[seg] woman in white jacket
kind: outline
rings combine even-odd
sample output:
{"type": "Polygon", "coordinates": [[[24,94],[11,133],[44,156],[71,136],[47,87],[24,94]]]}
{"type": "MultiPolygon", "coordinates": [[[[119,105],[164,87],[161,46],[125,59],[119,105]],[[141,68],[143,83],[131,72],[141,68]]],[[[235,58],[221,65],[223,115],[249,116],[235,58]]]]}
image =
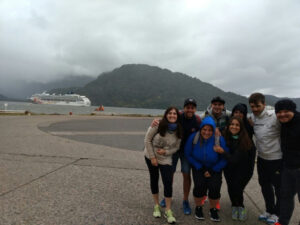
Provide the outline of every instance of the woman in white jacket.
{"type": "Polygon", "coordinates": [[[179,112],[177,108],[173,107],[169,107],[165,112],[163,117],[158,126],[153,127],[149,127],[145,137],[145,148],[144,152],[145,156],[145,160],[149,170],[150,176],[150,182],[151,190],[155,204],[154,208],[153,217],[161,217],[161,213],[159,203],[159,187],[158,189],[159,171],[160,171],[164,187],[164,196],[166,201],[166,205],[165,216],[167,219],[168,223],[175,223],[176,221],[171,210],[172,190],[172,179],[173,175],[172,164],[172,155],[179,149],[182,135],[182,130],[181,126],[178,121],[179,116],[179,112]]]}

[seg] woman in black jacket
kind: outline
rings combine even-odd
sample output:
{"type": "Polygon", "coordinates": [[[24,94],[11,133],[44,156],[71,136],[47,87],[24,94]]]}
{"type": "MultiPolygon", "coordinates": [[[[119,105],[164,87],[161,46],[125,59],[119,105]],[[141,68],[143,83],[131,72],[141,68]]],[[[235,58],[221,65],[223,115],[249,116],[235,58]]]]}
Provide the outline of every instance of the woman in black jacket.
{"type": "Polygon", "coordinates": [[[249,174],[248,172],[249,180],[253,175],[255,165],[256,153],[256,148],[253,141],[254,130],[252,125],[253,123],[247,116],[248,112],[247,107],[246,105],[242,103],[238,103],[233,107],[231,117],[236,116],[234,117],[239,117],[243,122],[246,130],[250,139],[251,139],[254,150],[250,152],[249,164],[249,174]]]}
{"type": "Polygon", "coordinates": [[[252,165],[252,161],[253,153],[255,150],[253,143],[249,137],[247,130],[245,129],[243,121],[238,117],[233,117],[229,120],[229,124],[225,131],[225,138],[227,145],[229,148],[229,152],[222,151],[222,149],[217,146],[215,147],[215,151],[223,155],[228,162],[226,168],[224,169],[224,173],[228,188],[228,191],[232,205],[232,220],[238,220],[245,221],[247,217],[246,211],[243,202],[243,192],[245,188],[252,176],[253,172],[252,165]]]}
{"type": "Polygon", "coordinates": [[[239,103],[235,105],[232,110],[231,117],[236,116],[236,117],[240,117],[244,123],[244,126],[247,131],[250,138],[252,141],[253,134],[254,136],[254,131],[253,127],[249,121],[247,117],[248,111],[246,104],[240,103],[239,103]]]}

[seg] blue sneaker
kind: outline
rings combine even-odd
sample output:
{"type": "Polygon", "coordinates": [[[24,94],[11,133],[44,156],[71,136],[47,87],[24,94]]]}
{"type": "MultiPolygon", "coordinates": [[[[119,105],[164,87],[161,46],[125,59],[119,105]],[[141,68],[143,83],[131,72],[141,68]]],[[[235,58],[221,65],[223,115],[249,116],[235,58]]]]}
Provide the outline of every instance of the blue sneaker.
{"type": "Polygon", "coordinates": [[[166,206],[165,198],[163,198],[160,203],[160,206],[163,208],[167,207],[166,206]]]}
{"type": "Polygon", "coordinates": [[[279,220],[278,216],[274,214],[273,214],[265,221],[269,224],[274,224],[278,222],[279,220]]]}
{"type": "Polygon", "coordinates": [[[190,215],[191,213],[191,209],[188,201],[184,200],[183,203],[183,210],[185,215],[190,215]]]}
{"type": "Polygon", "coordinates": [[[266,212],[262,213],[258,218],[258,220],[262,221],[267,222],[268,218],[272,215],[270,213],[266,212]]]}

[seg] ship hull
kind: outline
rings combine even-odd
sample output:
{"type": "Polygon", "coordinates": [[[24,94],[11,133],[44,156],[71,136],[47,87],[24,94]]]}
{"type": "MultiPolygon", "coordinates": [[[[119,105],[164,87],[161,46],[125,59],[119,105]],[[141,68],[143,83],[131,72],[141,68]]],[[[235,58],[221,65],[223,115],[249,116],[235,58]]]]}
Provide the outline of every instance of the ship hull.
{"type": "Polygon", "coordinates": [[[87,97],[78,95],[76,94],[56,95],[54,94],[51,95],[45,92],[41,94],[35,94],[30,97],[30,99],[33,103],[38,104],[57,105],[77,106],[91,106],[91,102],[87,97]]]}

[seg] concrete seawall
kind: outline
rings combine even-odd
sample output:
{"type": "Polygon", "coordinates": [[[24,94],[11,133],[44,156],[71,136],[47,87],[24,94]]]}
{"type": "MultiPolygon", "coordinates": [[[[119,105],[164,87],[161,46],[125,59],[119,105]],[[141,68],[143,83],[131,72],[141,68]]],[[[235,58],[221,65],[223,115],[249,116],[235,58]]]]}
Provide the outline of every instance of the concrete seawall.
{"type": "MultiPolygon", "coordinates": [[[[0,152],[0,225],[23,224],[33,225],[42,224],[78,225],[123,224],[167,224],[164,218],[156,219],[152,217],[153,203],[149,183],[149,177],[142,151],[144,134],[152,119],[140,117],[136,118],[126,117],[94,116],[0,116],[0,127],[1,131],[0,140],[1,145],[0,152]]],[[[256,220],[257,216],[265,209],[256,173],[246,188],[245,197],[245,204],[249,214],[249,219],[244,223],[231,220],[231,207],[226,187],[226,183],[223,178],[220,216],[222,221],[220,224],[265,224],[256,220]]],[[[182,195],[182,178],[178,168],[174,182],[173,207],[178,224],[215,224],[209,220],[208,205],[204,207],[205,221],[197,221],[194,216],[194,206],[192,194],[190,196],[193,212],[191,216],[184,216],[181,209],[182,195]]],[[[299,211],[300,207],[297,201],[292,220],[290,224],[297,225],[300,219],[299,211]]],[[[161,195],[163,189],[161,185],[161,195]]]]}

